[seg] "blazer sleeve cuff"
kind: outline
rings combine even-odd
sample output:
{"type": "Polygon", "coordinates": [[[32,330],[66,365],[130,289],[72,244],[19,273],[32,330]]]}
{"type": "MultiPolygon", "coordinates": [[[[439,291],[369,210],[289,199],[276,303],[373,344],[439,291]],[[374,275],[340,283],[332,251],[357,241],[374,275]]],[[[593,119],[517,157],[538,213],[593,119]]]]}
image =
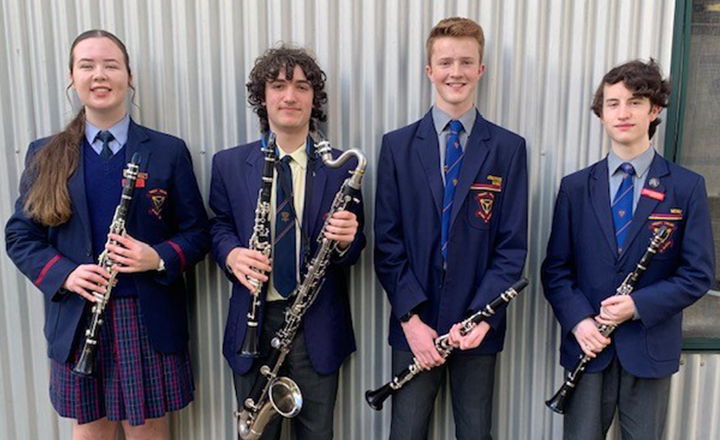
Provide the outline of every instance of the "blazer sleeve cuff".
{"type": "Polygon", "coordinates": [[[187,258],[185,253],[181,246],[172,240],[168,240],[153,246],[156,251],[165,264],[165,271],[155,271],[154,278],[156,281],[164,285],[169,285],[187,268],[187,258]]]}
{"type": "Polygon", "coordinates": [[[33,281],[34,285],[41,290],[48,299],[56,302],[60,300],[66,295],[68,291],[62,287],[66,279],[78,265],[59,254],[53,257],[44,265],[39,274],[33,281]]]}

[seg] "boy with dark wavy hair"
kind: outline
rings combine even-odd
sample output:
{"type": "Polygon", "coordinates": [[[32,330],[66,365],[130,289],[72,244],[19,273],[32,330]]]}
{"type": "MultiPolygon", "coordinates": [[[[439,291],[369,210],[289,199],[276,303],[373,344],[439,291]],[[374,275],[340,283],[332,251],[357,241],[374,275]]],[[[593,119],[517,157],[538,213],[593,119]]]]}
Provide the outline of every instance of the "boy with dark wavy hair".
{"type": "MultiPolygon", "coordinates": [[[[339,168],[328,168],[317,157],[311,134],[326,117],[322,107],[326,103],[325,74],[307,50],[286,46],[267,50],[256,62],[247,85],[249,102],[260,119],[262,140],[219,152],[214,156],[209,204],[216,215],[211,224],[213,255],[233,284],[222,351],[233,371],[236,396],[240,409],[260,374],[259,369],[266,364],[272,338],[283,324],[285,311],[292,301],[295,289],[302,281],[303,269],[318,246],[317,239],[334,197],[354,164],[349,163],[339,168]],[[267,143],[270,132],[275,135],[278,148],[270,204],[271,240],[273,247],[271,260],[248,245],[253,231],[258,194],[261,187],[264,156],[261,145],[267,143]],[[264,283],[259,312],[259,358],[242,355],[241,348],[248,327],[247,321],[254,281],[264,283]]],[[[362,205],[356,205],[352,211],[337,211],[329,221],[326,237],[338,241],[338,252],[333,255],[322,286],[314,303],[307,311],[290,351],[279,373],[294,380],[300,388],[304,403],[301,411],[292,424],[296,439],[331,439],[333,435],[333,415],[338,383],[338,372],[343,362],[355,349],[348,294],[348,267],[357,261],[364,246],[362,205]]],[[[279,439],[282,416],[277,418],[264,429],[262,439],[279,439]]],[[[335,149],[332,156],[336,157],[341,153],[335,149]]]]}
{"type": "Polygon", "coordinates": [[[616,67],[606,74],[596,92],[592,109],[600,118],[611,141],[611,150],[606,158],[563,179],[556,202],[552,231],[542,271],[544,292],[561,326],[561,365],[570,371],[583,354],[592,358],[567,407],[564,423],[564,439],[604,439],[617,408],[624,439],[660,439],[665,425],[671,376],[678,370],[682,343],[682,311],[706,293],[714,277],[714,252],[707,194],[702,177],[663,158],[654,151],[651,140],[660,121],[657,115],[667,106],[670,89],[656,62],[635,60],[616,67]],[[631,295],[614,296],[616,289],[634,268],[647,248],[652,235],[663,226],[670,230],[670,236],[651,262],[631,295]],[[610,339],[604,336],[597,329],[602,324],[619,326],[610,339]]]}
{"type": "Polygon", "coordinates": [[[321,69],[312,56],[304,49],[284,45],[277,48],[268,49],[261,57],[257,58],[246,86],[248,93],[248,101],[259,118],[262,132],[266,132],[270,129],[268,117],[268,111],[265,105],[266,84],[277,79],[281,71],[285,72],[289,81],[294,79],[295,66],[299,66],[302,71],[306,82],[313,90],[309,130],[313,132],[319,128],[318,124],[326,121],[327,117],[323,108],[328,99],[325,90],[326,74],[321,69]]]}

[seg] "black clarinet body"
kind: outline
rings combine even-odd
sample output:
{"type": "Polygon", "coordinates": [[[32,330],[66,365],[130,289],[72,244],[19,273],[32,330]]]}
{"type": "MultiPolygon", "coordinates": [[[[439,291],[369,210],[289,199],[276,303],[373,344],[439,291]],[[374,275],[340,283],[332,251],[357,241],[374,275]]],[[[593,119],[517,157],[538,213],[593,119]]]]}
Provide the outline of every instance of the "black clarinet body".
{"type": "MultiPolygon", "coordinates": [[[[262,151],[264,155],[264,160],[261,189],[259,190],[252,236],[249,243],[249,249],[257,251],[269,258],[272,252],[270,215],[271,211],[271,197],[272,193],[274,168],[277,155],[277,147],[275,134],[270,132],[267,143],[262,137],[262,151]]],[[[250,292],[251,298],[247,315],[247,325],[244,339],[239,351],[242,356],[249,357],[258,357],[259,325],[259,310],[262,302],[261,297],[264,285],[262,281],[250,278],[249,282],[253,285],[254,290],[250,292]]],[[[264,271],[257,270],[263,275],[264,271]]]]}
{"type": "MultiPolygon", "coordinates": [[[[641,258],[633,271],[628,274],[623,282],[616,290],[616,295],[630,295],[634,290],[640,277],[645,271],[663,243],[667,240],[670,234],[670,230],[663,225],[652,237],[646,251],[641,258]]],[[[563,384],[553,397],[545,402],[547,407],[559,414],[563,414],[575,388],[584,375],[587,365],[592,359],[587,354],[582,354],[579,359],[577,364],[567,376],[563,384]]],[[[614,325],[601,325],[597,328],[601,334],[607,338],[618,327],[614,325]]]]}
{"type": "MultiPolygon", "coordinates": [[[[387,383],[378,389],[366,391],[365,396],[366,400],[370,407],[376,410],[382,410],[385,401],[399,390],[408,382],[423,371],[417,359],[413,357],[413,363],[387,383]]],[[[523,278],[508,289],[496,297],[482,309],[463,321],[462,320],[460,331],[461,335],[465,336],[471,332],[475,327],[495,314],[498,309],[503,305],[507,304],[519,294],[530,282],[525,278],[523,278]]],[[[450,343],[449,338],[449,333],[439,337],[435,341],[435,346],[438,352],[443,358],[447,358],[452,352],[454,348],[450,343]]]]}
{"type": "MultiPolygon", "coordinates": [[[[94,362],[97,352],[100,328],[103,322],[104,311],[110,299],[113,287],[116,283],[117,272],[111,268],[116,263],[107,255],[107,251],[102,251],[97,264],[110,273],[110,277],[105,294],[91,292],[97,301],[92,306],[90,321],[84,333],[85,338],[80,356],[72,371],[77,375],[86,377],[92,375],[94,362]]],[[[116,209],[108,232],[122,236],[126,235],[126,223],[128,211],[134,194],[138,174],[139,164],[141,159],[139,153],[135,153],[123,172],[125,182],[123,188],[120,202],[116,209]]],[[[107,243],[116,244],[114,240],[108,239],[107,243]]]]}

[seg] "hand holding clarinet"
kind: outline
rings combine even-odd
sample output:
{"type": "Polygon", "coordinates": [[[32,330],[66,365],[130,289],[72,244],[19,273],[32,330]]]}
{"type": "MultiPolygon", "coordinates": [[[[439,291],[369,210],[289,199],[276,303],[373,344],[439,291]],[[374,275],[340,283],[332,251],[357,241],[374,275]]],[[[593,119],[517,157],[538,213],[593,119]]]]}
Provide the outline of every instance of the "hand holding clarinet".
{"type": "MultiPolygon", "coordinates": [[[[442,364],[447,357],[451,354],[455,346],[470,346],[475,342],[479,345],[487,331],[483,328],[477,328],[481,325],[486,326],[486,320],[495,314],[498,308],[514,299],[529,283],[527,279],[523,278],[494,299],[482,309],[452,328],[450,333],[441,336],[435,339],[434,345],[443,362],[436,363],[436,365],[442,364]]],[[[394,394],[417,375],[421,373],[424,369],[417,358],[413,358],[413,363],[386,384],[375,390],[368,390],[365,395],[368,403],[374,410],[381,410],[385,400],[394,394]]]]}
{"type": "Polygon", "coordinates": [[[645,271],[663,244],[670,236],[670,230],[663,226],[657,230],[651,239],[648,247],[633,271],[629,273],[623,282],[616,290],[616,294],[604,300],[601,304],[601,314],[594,319],[599,323],[597,329],[587,329],[591,325],[595,325],[591,318],[581,321],[575,329],[575,335],[583,352],[574,368],[569,373],[560,389],[546,402],[546,406],[558,414],[563,414],[571,396],[585,372],[588,363],[610,343],[609,336],[620,324],[632,316],[629,310],[634,310],[634,302],[629,296],[634,290],[640,277],[645,271]],[[593,336],[596,332],[599,335],[593,336]]]}

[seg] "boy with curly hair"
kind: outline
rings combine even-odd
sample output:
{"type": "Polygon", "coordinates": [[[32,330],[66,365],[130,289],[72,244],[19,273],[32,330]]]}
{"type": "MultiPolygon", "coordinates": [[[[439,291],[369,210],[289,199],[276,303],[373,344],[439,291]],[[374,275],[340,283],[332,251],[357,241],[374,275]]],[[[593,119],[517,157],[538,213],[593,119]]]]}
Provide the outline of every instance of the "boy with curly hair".
{"type": "MultiPolygon", "coordinates": [[[[302,270],[317,248],[317,239],[336,193],[354,164],[349,164],[335,169],[327,167],[316,156],[314,143],[310,135],[326,117],[322,107],[328,100],[324,90],[326,76],[312,56],[304,49],[283,46],[267,50],[256,62],[247,85],[249,102],[260,119],[262,140],[219,152],[214,156],[209,204],[215,214],[211,227],[213,255],[234,284],[222,350],[233,371],[237,401],[241,409],[268,358],[271,340],[283,323],[285,310],[292,301],[295,288],[302,282],[302,270]],[[264,158],[261,145],[267,142],[270,131],[275,135],[278,149],[272,189],[270,221],[273,248],[271,260],[256,250],[249,249],[249,241],[252,234],[258,194],[261,187],[264,158]],[[244,356],[240,349],[246,332],[253,282],[264,282],[259,313],[259,358],[244,356]]],[[[337,211],[329,221],[326,237],[337,241],[339,251],[333,255],[323,285],[313,305],[308,309],[280,374],[297,382],[303,396],[302,412],[292,422],[297,439],[331,439],[333,435],[333,414],[338,382],[338,372],[343,362],[355,349],[348,294],[348,267],[357,261],[365,244],[362,205],[358,204],[350,211],[337,211]]],[[[263,439],[276,439],[280,435],[280,416],[264,430],[263,439]]],[[[334,149],[334,158],[341,153],[334,149]]]]}

